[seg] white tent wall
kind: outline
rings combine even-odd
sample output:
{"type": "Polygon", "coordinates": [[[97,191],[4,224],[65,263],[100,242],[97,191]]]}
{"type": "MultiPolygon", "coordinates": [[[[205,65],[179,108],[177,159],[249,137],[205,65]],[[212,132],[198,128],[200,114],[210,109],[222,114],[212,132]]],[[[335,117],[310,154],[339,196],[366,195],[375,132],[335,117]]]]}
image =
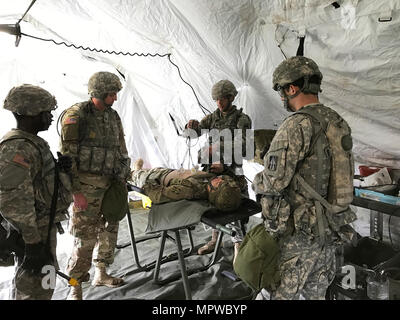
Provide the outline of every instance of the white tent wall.
{"type": "MultiPolygon", "coordinates": [[[[253,119],[253,128],[276,129],[287,114],[283,109],[279,97],[272,89],[271,79],[273,70],[284,58],[295,55],[299,42],[298,36],[305,35],[304,54],[318,63],[324,76],[320,101],[336,109],[352,126],[356,159],[363,164],[390,166],[400,168],[400,113],[396,112],[400,104],[400,61],[399,56],[400,0],[347,0],[337,1],[341,8],[335,9],[331,1],[200,0],[138,0],[134,1],[88,0],[38,0],[21,23],[22,32],[32,35],[79,46],[126,52],[171,54],[171,61],[177,65],[184,80],[191,84],[201,104],[212,112],[217,108],[211,97],[211,87],[219,79],[229,79],[237,86],[239,93],[235,101],[253,119]],[[379,22],[378,18],[393,18],[387,22],[379,22]]],[[[121,79],[124,85],[115,107],[123,121],[129,153],[133,160],[139,157],[145,158],[145,166],[165,166],[180,168],[187,150],[185,139],[178,137],[169,115],[171,114],[180,128],[191,118],[201,119],[204,115],[190,87],[180,79],[177,68],[168,61],[168,57],[152,57],[113,55],[61,46],[23,36],[19,46],[15,49],[13,36],[0,33],[0,100],[2,101],[12,86],[27,83],[43,86],[55,95],[59,103],[55,118],[66,108],[75,103],[87,99],[87,81],[92,73],[103,70],[122,74],[121,79]]],[[[0,1],[0,23],[16,23],[30,4],[29,0],[0,1]]],[[[0,110],[1,136],[15,124],[9,112],[0,110]]],[[[58,149],[58,138],[54,124],[48,133],[43,133],[54,152],[58,149]]],[[[250,179],[260,167],[246,162],[245,172],[250,179]]],[[[199,142],[191,151],[194,162],[199,142]]]]}

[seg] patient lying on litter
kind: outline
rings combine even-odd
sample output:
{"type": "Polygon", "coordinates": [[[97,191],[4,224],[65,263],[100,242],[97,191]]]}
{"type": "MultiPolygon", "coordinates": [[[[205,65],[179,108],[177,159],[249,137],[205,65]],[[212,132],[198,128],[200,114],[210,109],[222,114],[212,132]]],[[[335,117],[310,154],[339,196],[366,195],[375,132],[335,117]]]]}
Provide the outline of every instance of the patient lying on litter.
{"type": "Polygon", "coordinates": [[[132,184],[143,189],[145,194],[156,204],[163,203],[185,199],[188,200],[207,200],[218,209],[222,211],[231,211],[238,208],[241,201],[241,197],[239,185],[230,177],[226,175],[219,175],[205,172],[180,169],[179,170],[157,167],[159,168],[143,169],[143,160],[139,159],[135,162],[131,177],[132,184]]]}

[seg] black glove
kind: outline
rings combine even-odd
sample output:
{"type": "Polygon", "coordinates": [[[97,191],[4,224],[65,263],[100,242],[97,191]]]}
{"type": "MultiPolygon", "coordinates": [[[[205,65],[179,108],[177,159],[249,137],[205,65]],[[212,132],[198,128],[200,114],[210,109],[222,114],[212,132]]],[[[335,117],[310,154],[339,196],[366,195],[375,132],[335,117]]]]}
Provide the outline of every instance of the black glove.
{"type": "Polygon", "coordinates": [[[72,166],[72,158],[69,156],[65,156],[63,155],[59,152],[57,152],[58,160],[57,159],[57,164],[60,170],[66,173],[70,173],[72,166]]]}
{"type": "Polygon", "coordinates": [[[21,268],[28,271],[32,273],[39,273],[40,275],[43,266],[48,264],[52,264],[53,259],[51,254],[48,248],[44,244],[40,242],[41,243],[29,244],[25,244],[25,254],[21,266],[21,268]]]}

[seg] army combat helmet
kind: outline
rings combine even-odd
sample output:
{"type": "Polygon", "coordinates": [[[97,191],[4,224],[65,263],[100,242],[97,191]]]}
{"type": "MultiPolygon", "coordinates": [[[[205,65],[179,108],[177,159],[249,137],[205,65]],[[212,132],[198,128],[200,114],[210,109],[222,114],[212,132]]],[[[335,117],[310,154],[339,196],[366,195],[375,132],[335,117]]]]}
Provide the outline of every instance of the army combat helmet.
{"type": "Polygon", "coordinates": [[[110,92],[118,92],[122,89],[122,85],[117,75],[109,72],[105,72],[101,71],[103,72],[98,72],[93,74],[90,78],[88,84],[88,92],[90,96],[96,98],[104,100],[110,92]]]}
{"type": "Polygon", "coordinates": [[[217,100],[225,97],[231,95],[234,97],[236,96],[238,92],[237,91],[234,85],[231,81],[227,80],[220,80],[219,82],[215,83],[213,87],[212,88],[212,96],[213,100],[217,100]]]}
{"type": "Polygon", "coordinates": [[[12,88],[9,92],[4,101],[4,109],[11,111],[20,115],[30,116],[34,116],[38,115],[42,112],[55,110],[57,107],[57,102],[54,96],[52,95],[46,90],[40,87],[29,84],[23,84],[23,85],[12,88]]]}
{"type": "Polygon", "coordinates": [[[306,57],[300,56],[294,56],[280,63],[273,73],[273,89],[276,91],[280,91],[286,86],[300,79],[304,78],[304,84],[299,92],[317,94],[321,91],[320,88],[320,84],[323,77],[316,63],[311,59],[306,57]],[[312,76],[316,76],[319,80],[318,83],[310,83],[309,81],[312,76]]]}
{"type": "Polygon", "coordinates": [[[208,185],[208,201],[218,209],[222,211],[231,211],[236,209],[239,207],[241,200],[241,194],[240,189],[237,183],[229,176],[225,175],[221,175],[213,179],[221,179],[217,187],[214,187],[211,181],[208,185]]]}

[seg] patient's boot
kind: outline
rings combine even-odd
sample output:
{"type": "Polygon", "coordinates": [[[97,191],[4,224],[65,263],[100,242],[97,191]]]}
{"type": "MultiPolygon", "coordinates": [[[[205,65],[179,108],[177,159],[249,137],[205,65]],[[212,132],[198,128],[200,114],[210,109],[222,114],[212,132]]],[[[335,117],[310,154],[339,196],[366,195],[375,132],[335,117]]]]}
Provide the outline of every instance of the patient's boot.
{"type": "Polygon", "coordinates": [[[67,300],[82,300],[82,289],[81,285],[76,285],[78,286],[71,286],[71,288],[67,297],[67,300]]]}
{"type": "Polygon", "coordinates": [[[134,163],[133,168],[133,170],[141,170],[143,167],[144,162],[142,158],[137,159],[134,163]]]}
{"type": "Polygon", "coordinates": [[[122,278],[114,277],[111,276],[106,273],[106,269],[105,266],[96,266],[94,280],[92,281],[92,285],[95,286],[105,286],[113,288],[114,287],[118,287],[124,284],[124,280],[122,278]]]}
{"type": "Polygon", "coordinates": [[[213,252],[215,248],[217,239],[219,233],[217,230],[213,229],[212,232],[212,239],[207,243],[203,246],[198,249],[198,255],[204,255],[213,252]]]}

